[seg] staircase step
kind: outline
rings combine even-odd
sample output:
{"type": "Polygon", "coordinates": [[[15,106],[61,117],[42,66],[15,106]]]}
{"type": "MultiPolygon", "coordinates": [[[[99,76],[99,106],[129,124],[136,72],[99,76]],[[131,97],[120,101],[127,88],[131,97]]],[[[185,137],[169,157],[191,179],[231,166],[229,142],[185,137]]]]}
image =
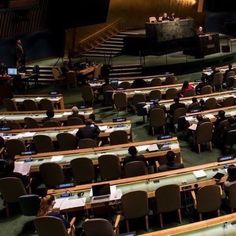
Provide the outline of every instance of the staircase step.
{"type": "Polygon", "coordinates": [[[118,64],[116,65],[112,65],[112,69],[115,68],[124,68],[133,67],[137,67],[138,69],[138,67],[142,68],[142,65],[140,64],[118,64]]]}
{"type": "Polygon", "coordinates": [[[112,68],[110,71],[110,73],[114,73],[121,72],[119,73],[128,72],[134,71],[135,72],[142,71],[142,68],[115,68],[117,69],[112,68]]]}
{"type": "Polygon", "coordinates": [[[90,53],[105,54],[119,54],[120,52],[115,51],[111,51],[105,50],[107,51],[101,50],[91,50],[86,53],[90,53]]]}
{"type": "MultiPolygon", "coordinates": [[[[91,53],[83,53],[85,54],[81,54],[81,56],[88,57],[103,57],[108,55],[107,53],[105,56],[103,52],[103,54],[91,53]]],[[[110,55],[109,56],[111,56],[112,57],[117,55],[110,55]]]]}
{"type": "Polygon", "coordinates": [[[119,48],[123,48],[123,45],[121,44],[114,44],[107,42],[105,43],[103,43],[99,46],[104,47],[108,47],[119,48]]]}
{"type": "Polygon", "coordinates": [[[143,73],[139,72],[128,72],[126,73],[115,73],[109,74],[109,77],[123,77],[124,76],[129,77],[130,76],[131,77],[136,75],[140,75],[143,73]]]}
{"type": "Polygon", "coordinates": [[[118,48],[108,47],[103,47],[100,46],[96,47],[93,49],[105,51],[109,51],[110,52],[111,51],[118,52],[122,51],[122,48],[118,48]]]}
{"type": "Polygon", "coordinates": [[[124,45],[123,41],[119,41],[108,39],[110,40],[108,40],[103,43],[109,44],[122,45],[124,45]]]}

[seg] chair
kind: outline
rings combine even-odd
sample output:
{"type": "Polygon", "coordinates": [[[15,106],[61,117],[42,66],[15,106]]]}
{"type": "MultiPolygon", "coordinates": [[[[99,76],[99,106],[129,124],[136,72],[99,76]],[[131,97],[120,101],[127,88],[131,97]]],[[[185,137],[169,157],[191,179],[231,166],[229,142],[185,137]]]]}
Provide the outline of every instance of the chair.
{"type": "Polygon", "coordinates": [[[46,121],[43,123],[43,127],[60,127],[61,126],[59,122],[55,120],[49,120],[47,121],[46,121]]]}
{"type": "Polygon", "coordinates": [[[78,145],[80,149],[89,148],[93,148],[98,146],[97,141],[93,139],[89,138],[82,138],[84,139],[79,139],[78,144],[78,145]]]}
{"type": "Polygon", "coordinates": [[[137,103],[144,102],[146,101],[145,95],[141,93],[137,93],[136,95],[135,93],[132,99],[132,105],[135,107],[137,103]]]}
{"type": "Polygon", "coordinates": [[[127,81],[123,81],[125,82],[121,82],[118,86],[118,88],[129,89],[131,88],[131,84],[127,81]]]}
{"type": "Polygon", "coordinates": [[[116,218],[114,225],[114,226],[107,220],[102,218],[98,218],[90,219],[85,220],[83,224],[82,225],[83,231],[84,229],[85,236],[118,236],[119,234],[119,226],[120,216],[119,214],[116,218]]]}
{"type": "Polygon", "coordinates": [[[84,86],[81,88],[82,96],[82,97],[86,105],[91,106],[93,106],[94,99],[94,95],[93,90],[90,86],[84,86]]]}
{"type": "Polygon", "coordinates": [[[210,85],[206,85],[202,87],[200,91],[201,96],[202,95],[207,94],[211,94],[213,89],[212,90],[212,86],[210,85]]]}
{"type": "Polygon", "coordinates": [[[218,216],[220,215],[221,197],[221,191],[219,186],[215,185],[209,185],[201,188],[197,191],[196,196],[192,191],[193,200],[194,198],[195,207],[197,211],[199,214],[199,219],[202,220],[202,214],[205,213],[216,211],[218,216]]]}
{"type": "Polygon", "coordinates": [[[166,119],[164,110],[160,108],[155,108],[150,111],[150,126],[152,129],[152,134],[153,136],[155,132],[155,128],[157,128],[162,127],[163,129],[163,133],[165,133],[165,129],[166,119]]]}
{"type": "Polygon", "coordinates": [[[5,107],[7,111],[18,111],[17,105],[16,104],[13,100],[9,98],[6,98],[3,100],[4,106],[5,107]]]}
{"type": "Polygon", "coordinates": [[[208,109],[215,109],[217,107],[217,103],[216,98],[212,97],[214,98],[208,98],[205,102],[205,107],[208,109]]]}
{"type": "Polygon", "coordinates": [[[152,23],[156,23],[157,21],[156,17],[152,16],[153,17],[149,17],[149,22],[152,23]]]}
{"type": "Polygon", "coordinates": [[[33,136],[33,142],[35,146],[37,152],[40,153],[47,152],[51,152],[55,151],[54,146],[50,137],[46,135],[37,135],[33,136]]]}
{"type": "Polygon", "coordinates": [[[145,116],[147,116],[147,110],[144,106],[147,104],[144,102],[139,102],[141,103],[137,103],[135,107],[136,108],[136,112],[137,116],[142,116],[143,118],[143,123],[145,123],[145,116]]]}
{"type": "Polygon", "coordinates": [[[227,131],[224,141],[224,146],[225,148],[229,148],[230,153],[231,152],[234,144],[236,144],[236,130],[230,130],[228,131],[227,131]]]}
{"type": "Polygon", "coordinates": [[[129,192],[122,195],[121,199],[121,203],[122,211],[124,217],[126,221],[126,227],[128,232],[130,231],[129,222],[130,219],[140,218],[141,217],[145,217],[145,221],[146,229],[147,231],[149,229],[148,216],[149,211],[148,204],[148,199],[147,192],[145,191],[132,191],[134,192],[129,192]]]}
{"type": "Polygon", "coordinates": [[[84,123],[82,119],[78,117],[69,117],[71,118],[67,119],[67,123],[66,121],[67,126],[79,125],[83,125],[84,123]]]}
{"type": "Polygon", "coordinates": [[[72,219],[70,222],[70,228],[68,229],[67,230],[62,220],[56,217],[50,216],[43,216],[41,217],[37,217],[34,221],[35,227],[37,232],[39,236],[50,236],[54,235],[59,236],[75,236],[75,232],[74,225],[76,218],[72,218],[72,219]]]}
{"type": "Polygon", "coordinates": [[[166,76],[165,83],[167,85],[175,84],[177,82],[177,78],[174,76],[168,76],[167,78],[166,76]]]}
{"type": "Polygon", "coordinates": [[[63,183],[64,181],[64,177],[63,172],[61,166],[57,163],[51,162],[47,162],[49,163],[44,163],[39,166],[39,170],[42,178],[43,179],[43,183],[48,187],[54,187],[58,185],[63,183]]]}
{"type": "Polygon", "coordinates": [[[170,88],[166,90],[165,98],[168,99],[174,99],[177,95],[178,94],[178,90],[175,88],[170,88]]]}
{"type": "Polygon", "coordinates": [[[118,112],[124,110],[128,109],[127,108],[127,97],[126,93],[120,92],[116,92],[114,95],[114,105],[118,112]]]}
{"type": "Polygon", "coordinates": [[[236,209],[236,183],[233,184],[228,187],[227,188],[227,204],[230,208],[232,213],[233,211],[234,213],[234,209],[236,209]]]}
{"type": "Polygon", "coordinates": [[[160,218],[160,224],[162,229],[163,227],[163,219],[162,214],[165,213],[174,211],[178,211],[179,222],[181,223],[182,221],[181,212],[180,207],[181,209],[181,202],[180,189],[179,185],[171,184],[169,185],[167,185],[159,187],[155,192],[156,207],[157,213],[158,213],[160,218]]]}
{"type": "Polygon", "coordinates": [[[149,100],[161,100],[162,96],[161,91],[159,90],[152,90],[149,94],[149,100]]]}
{"type": "Polygon", "coordinates": [[[77,81],[76,72],[74,71],[70,71],[66,73],[66,82],[67,88],[70,88],[70,86],[75,87],[76,89],[77,85],[77,81]]]}
{"type": "Polygon", "coordinates": [[[37,105],[35,101],[30,99],[27,99],[23,101],[23,106],[25,111],[34,111],[38,110],[38,109],[37,105]]]}
{"type": "Polygon", "coordinates": [[[233,71],[229,71],[226,75],[224,80],[226,84],[227,88],[232,88],[234,85],[235,75],[235,71],[231,70],[233,71]]]}
{"type": "Polygon", "coordinates": [[[118,157],[114,155],[110,155],[106,154],[108,155],[102,155],[99,157],[98,158],[99,169],[102,180],[110,180],[117,179],[121,177],[121,170],[120,161],[118,157]]]}
{"type": "Polygon", "coordinates": [[[212,86],[214,91],[217,91],[219,87],[220,90],[222,90],[223,82],[223,73],[219,72],[218,72],[213,75],[212,86]]]}
{"type": "Polygon", "coordinates": [[[59,68],[55,67],[52,68],[52,73],[54,80],[55,83],[62,82],[66,79],[65,78],[62,74],[61,70],[59,68]]]}
{"type": "Polygon", "coordinates": [[[24,216],[36,216],[40,207],[40,199],[38,195],[34,194],[25,194],[27,195],[23,195],[19,197],[18,198],[18,199],[20,206],[22,212],[24,216]]]}
{"type": "Polygon", "coordinates": [[[33,76],[35,83],[35,88],[38,84],[38,80],[40,75],[40,69],[39,65],[34,65],[34,66],[32,70],[33,76]]]}
{"type": "Polygon", "coordinates": [[[126,131],[122,130],[118,130],[111,132],[109,136],[110,144],[111,145],[123,144],[128,143],[128,135],[126,131]]]}
{"type": "Polygon", "coordinates": [[[147,169],[145,163],[142,161],[134,161],[126,163],[124,167],[125,175],[126,178],[131,177],[133,177],[147,174],[147,169]]]}
{"type": "Polygon", "coordinates": [[[79,157],[79,158],[74,159],[70,162],[73,174],[73,178],[75,183],[77,184],[81,184],[90,183],[94,182],[95,178],[95,172],[93,163],[91,159],[79,157]]]}
{"type": "Polygon", "coordinates": [[[16,129],[21,129],[22,127],[21,126],[17,121],[13,120],[6,120],[6,126],[13,130],[16,129]]]}
{"type": "Polygon", "coordinates": [[[73,134],[69,133],[60,133],[56,136],[59,146],[59,150],[61,151],[66,150],[70,150],[77,149],[77,143],[78,143],[77,139],[73,134]]]}
{"type": "Polygon", "coordinates": [[[213,124],[210,122],[204,122],[197,127],[195,137],[195,143],[197,144],[198,148],[198,153],[202,152],[201,151],[201,144],[203,144],[208,143],[210,151],[212,151],[212,142],[213,128],[213,124]]]}
{"type": "Polygon", "coordinates": [[[39,128],[39,125],[36,120],[30,117],[26,117],[24,118],[25,128],[31,129],[29,128],[39,128]]]}
{"type": "Polygon", "coordinates": [[[47,99],[41,99],[39,102],[39,106],[41,110],[54,110],[54,106],[51,100],[47,99]]]}
{"type": "Polygon", "coordinates": [[[223,100],[222,106],[224,107],[231,106],[235,105],[235,98],[232,96],[228,97],[223,100]]]}
{"type": "Polygon", "coordinates": [[[173,122],[174,124],[178,123],[179,118],[186,115],[187,111],[188,110],[184,107],[181,107],[174,110],[173,118],[173,122]]]}
{"type": "Polygon", "coordinates": [[[22,196],[27,194],[23,184],[21,180],[19,178],[13,177],[8,177],[0,179],[0,191],[3,198],[6,204],[6,211],[8,217],[9,215],[9,204],[18,202],[18,197],[22,196]]]}
{"type": "Polygon", "coordinates": [[[154,78],[153,80],[152,78],[150,85],[151,87],[156,86],[161,86],[162,84],[162,80],[159,78],[154,78]]]}
{"type": "Polygon", "coordinates": [[[184,93],[184,97],[190,97],[195,96],[195,92],[194,88],[190,90],[189,90],[184,93]]]}
{"type": "Polygon", "coordinates": [[[21,140],[17,139],[9,139],[11,140],[7,140],[5,143],[6,148],[8,156],[9,156],[9,158],[13,160],[15,156],[15,155],[19,155],[23,152],[27,150],[26,149],[25,145],[21,140]]]}

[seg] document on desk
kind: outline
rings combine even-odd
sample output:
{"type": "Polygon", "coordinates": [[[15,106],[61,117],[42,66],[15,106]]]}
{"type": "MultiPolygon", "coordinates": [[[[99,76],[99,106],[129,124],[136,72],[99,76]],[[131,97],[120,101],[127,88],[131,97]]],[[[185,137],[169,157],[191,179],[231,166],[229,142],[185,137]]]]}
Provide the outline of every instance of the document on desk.
{"type": "Polygon", "coordinates": [[[76,135],[76,134],[79,129],[75,129],[71,131],[69,131],[70,134],[75,135],[76,135]]]}
{"type": "Polygon", "coordinates": [[[205,118],[210,118],[208,119],[213,120],[217,118],[213,115],[211,114],[207,114],[206,113],[205,118]]]}
{"type": "Polygon", "coordinates": [[[150,145],[143,145],[141,146],[137,146],[136,148],[138,152],[142,152],[147,150],[150,145]]]}
{"type": "Polygon", "coordinates": [[[151,144],[153,145],[149,145],[147,149],[150,153],[151,152],[158,151],[159,149],[157,145],[158,144],[151,144]]]}
{"type": "Polygon", "coordinates": [[[202,178],[207,176],[204,170],[196,170],[198,171],[193,171],[194,176],[198,179],[198,178],[202,178]]]}
{"type": "Polygon", "coordinates": [[[195,131],[196,131],[197,127],[197,124],[193,124],[187,128],[190,130],[195,131]]]}
{"type": "Polygon", "coordinates": [[[100,131],[105,132],[108,127],[109,126],[103,125],[100,126],[99,124],[99,127],[100,131]]]}
{"type": "Polygon", "coordinates": [[[19,161],[15,161],[14,167],[14,171],[12,172],[16,172],[19,173],[23,175],[28,175],[30,171],[31,163],[29,162],[19,161]]]}
{"type": "Polygon", "coordinates": [[[52,156],[51,160],[49,161],[53,162],[57,162],[62,160],[64,156],[63,155],[59,155],[57,156],[52,156]]]}
{"type": "Polygon", "coordinates": [[[60,198],[55,200],[56,203],[55,204],[53,208],[56,209],[54,208],[59,208],[60,210],[64,210],[74,208],[81,207],[85,206],[86,199],[85,197],[83,198],[60,198]]]}

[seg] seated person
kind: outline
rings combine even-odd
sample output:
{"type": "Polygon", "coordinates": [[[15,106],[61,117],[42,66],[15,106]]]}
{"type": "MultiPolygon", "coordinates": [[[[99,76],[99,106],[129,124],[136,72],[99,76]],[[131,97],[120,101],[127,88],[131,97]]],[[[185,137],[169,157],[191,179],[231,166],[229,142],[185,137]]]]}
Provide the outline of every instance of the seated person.
{"type": "Polygon", "coordinates": [[[135,79],[132,84],[131,87],[132,88],[142,88],[147,87],[147,84],[145,80],[140,78],[141,79],[135,79]]]}
{"type": "Polygon", "coordinates": [[[206,122],[210,122],[210,119],[206,117],[204,117],[200,114],[198,114],[196,118],[198,122],[197,124],[197,128],[200,126],[198,125],[202,125],[201,124],[206,122]]]}
{"type": "Polygon", "coordinates": [[[200,25],[196,31],[197,35],[204,35],[205,34],[203,30],[203,27],[201,26],[200,25]]]}
{"type": "Polygon", "coordinates": [[[42,122],[45,123],[46,121],[50,121],[53,120],[54,115],[54,111],[52,110],[47,110],[46,113],[46,117],[42,119],[42,122]]]}
{"type": "Polygon", "coordinates": [[[216,122],[215,123],[215,129],[217,129],[221,121],[227,120],[227,117],[225,115],[225,111],[224,110],[220,110],[218,113],[216,122]]]}
{"type": "Polygon", "coordinates": [[[142,155],[138,155],[138,152],[135,146],[130,146],[128,149],[129,156],[126,156],[123,160],[123,166],[129,162],[136,161],[143,161],[147,167],[147,163],[144,156],[142,155]]]}
{"type": "Polygon", "coordinates": [[[175,14],[176,13],[172,12],[170,18],[169,16],[169,20],[174,21],[176,19],[175,14]]]}
{"type": "Polygon", "coordinates": [[[168,151],[166,157],[166,164],[163,164],[158,167],[158,172],[166,171],[171,170],[180,169],[178,168],[182,168],[185,166],[181,163],[177,163],[175,162],[176,156],[176,154],[172,151],[168,151]]]}
{"type": "Polygon", "coordinates": [[[68,61],[63,61],[63,63],[61,67],[60,68],[61,71],[64,76],[66,76],[67,72],[69,72],[70,69],[68,65],[68,61]]]}
{"type": "Polygon", "coordinates": [[[231,185],[236,183],[236,166],[232,165],[230,165],[227,169],[228,177],[227,179],[224,183],[224,189],[227,197],[228,191],[228,189],[231,185]]]}
{"type": "Polygon", "coordinates": [[[207,82],[207,75],[204,73],[202,73],[201,80],[202,81],[198,83],[198,84],[195,88],[195,90],[196,94],[200,94],[201,93],[201,89],[205,86],[210,84],[207,82]]]}
{"type": "Polygon", "coordinates": [[[166,21],[169,20],[168,14],[165,12],[164,12],[162,17],[162,21],[166,21]]]}
{"type": "Polygon", "coordinates": [[[214,78],[214,75],[219,72],[221,71],[215,66],[212,66],[211,68],[212,72],[210,76],[208,78],[208,82],[211,84],[214,78]]]}
{"type": "Polygon", "coordinates": [[[41,199],[40,208],[38,212],[38,216],[52,216],[61,219],[67,229],[68,228],[70,227],[69,221],[68,223],[64,216],[60,213],[59,209],[53,209],[53,207],[55,203],[55,199],[53,195],[47,195],[41,199]]]}
{"type": "Polygon", "coordinates": [[[72,110],[72,114],[67,117],[67,119],[68,119],[72,118],[77,117],[81,119],[82,119],[83,123],[84,121],[84,116],[79,114],[79,110],[77,106],[73,106],[71,110],[72,110]]]}
{"type": "Polygon", "coordinates": [[[94,122],[90,119],[86,119],[85,122],[85,127],[79,129],[76,134],[76,137],[80,139],[89,138],[93,139],[97,139],[100,132],[100,130],[98,126],[94,124],[94,122]]]}
{"type": "Polygon", "coordinates": [[[174,115],[174,111],[178,108],[184,107],[185,109],[186,105],[184,103],[180,103],[180,101],[179,97],[175,97],[174,99],[174,103],[170,105],[170,111],[169,112],[172,117],[174,115]]]}
{"type": "Polygon", "coordinates": [[[192,98],[192,102],[193,103],[189,104],[188,108],[188,112],[193,112],[197,110],[200,111],[201,110],[201,106],[196,97],[194,97],[192,98]]]}
{"type": "Polygon", "coordinates": [[[184,97],[186,93],[190,91],[190,90],[194,90],[193,84],[192,86],[188,81],[184,81],[182,87],[180,94],[181,97],[184,97]]]}
{"type": "Polygon", "coordinates": [[[96,117],[94,113],[93,113],[89,115],[89,119],[90,119],[95,123],[103,123],[103,121],[101,120],[96,120],[96,117]]]}

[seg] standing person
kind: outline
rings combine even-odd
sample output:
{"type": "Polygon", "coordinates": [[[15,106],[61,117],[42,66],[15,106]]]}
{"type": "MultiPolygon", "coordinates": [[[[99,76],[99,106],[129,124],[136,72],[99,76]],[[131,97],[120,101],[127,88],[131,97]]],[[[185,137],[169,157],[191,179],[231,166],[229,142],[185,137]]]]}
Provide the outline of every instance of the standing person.
{"type": "Polygon", "coordinates": [[[23,45],[20,39],[19,38],[16,42],[16,67],[18,68],[25,67],[25,52],[23,46],[23,45]]]}

